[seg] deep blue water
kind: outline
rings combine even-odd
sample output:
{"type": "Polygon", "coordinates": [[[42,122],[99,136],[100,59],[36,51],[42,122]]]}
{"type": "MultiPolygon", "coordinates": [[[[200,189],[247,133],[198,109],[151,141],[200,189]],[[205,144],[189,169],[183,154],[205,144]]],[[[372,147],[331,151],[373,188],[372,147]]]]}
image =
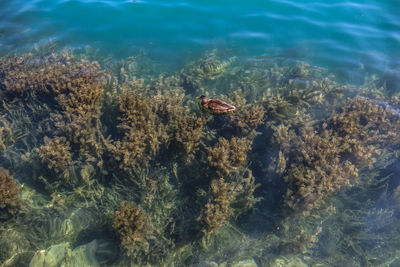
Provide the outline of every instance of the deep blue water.
{"type": "Polygon", "coordinates": [[[106,1],[84,0],[79,1],[59,0],[1,0],[0,5],[0,53],[13,52],[23,49],[29,50],[32,46],[54,40],[63,46],[71,48],[90,46],[115,57],[126,57],[142,51],[159,60],[167,63],[178,64],[186,57],[213,48],[229,49],[237,54],[254,55],[266,54],[310,61],[312,63],[349,71],[368,68],[379,70],[397,67],[400,61],[400,5],[397,0],[374,1],[316,0],[297,1],[293,0],[254,1],[222,0],[218,1],[196,0],[191,1],[173,0],[110,0],[106,1]]]}

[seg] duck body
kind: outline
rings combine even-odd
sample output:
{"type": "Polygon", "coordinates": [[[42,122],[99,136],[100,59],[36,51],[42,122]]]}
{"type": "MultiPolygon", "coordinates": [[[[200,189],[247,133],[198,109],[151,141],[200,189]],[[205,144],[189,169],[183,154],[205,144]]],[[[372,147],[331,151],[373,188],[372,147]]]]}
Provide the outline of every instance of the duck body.
{"type": "Polygon", "coordinates": [[[236,107],[221,100],[217,99],[209,99],[203,95],[202,96],[196,97],[196,99],[200,99],[201,101],[199,104],[200,108],[204,111],[210,113],[214,115],[221,115],[226,114],[232,112],[236,109],[236,107]]]}

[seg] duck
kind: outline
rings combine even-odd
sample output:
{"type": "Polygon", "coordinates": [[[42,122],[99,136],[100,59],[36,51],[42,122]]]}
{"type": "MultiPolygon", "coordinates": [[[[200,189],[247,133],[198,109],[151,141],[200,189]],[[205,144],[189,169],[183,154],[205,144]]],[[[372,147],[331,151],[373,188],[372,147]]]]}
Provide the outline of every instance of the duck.
{"type": "Polygon", "coordinates": [[[202,95],[195,98],[199,100],[200,100],[199,105],[200,109],[211,114],[216,115],[220,115],[227,114],[233,112],[236,108],[235,106],[218,99],[208,99],[206,96],[202,95]]]}

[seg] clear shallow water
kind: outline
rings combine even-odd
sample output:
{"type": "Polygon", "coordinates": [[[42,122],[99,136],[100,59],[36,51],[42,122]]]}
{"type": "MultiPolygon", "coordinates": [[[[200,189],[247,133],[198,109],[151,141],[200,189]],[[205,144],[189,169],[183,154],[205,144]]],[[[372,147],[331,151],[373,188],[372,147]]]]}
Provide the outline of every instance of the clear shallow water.
{"type": "Polygon", "coordinates": [[[400,59],[400,20],[398,15],[400,8],[396,0],[386,1],[293,1],[289,0],[261,1],[153,1],[141,0],[123,1],[119,0],[95,1],[38,0],[34,1],[7,0],[0,3],[0,48],[2,53],[30,47],[35,43],[55,40],[68,47],[81,47],[89,45],[115,57],[125,57],[142,50],[161,61],[179,63],[185,56],[213,48],[223,48],[234,49],[237,54],[257,55],[262,54],[278,55],[290,58],[307,60],[313,63],[351,71],[364,66],[380,70],[399,65],[400,59]]]}
{"type": "Polygon", "coordinates": [[[58,255],[60,266],[88,266],[90,261],[109,266],[378,266],[400,266],[400,174],[398,166],[400,151],[400,115],[399,22],[397,1],[374,2],[256,1],[251,2],[161,1],[0,1],[0,265],[9,266],[41,266],[44,259],[49,261],[58,255]],[[229,117],[201,113],[194,97],[202,94],[223,99],[238,107],[229,117]],[[56,53],[71,48],[73,53],[56,53]],[[1,57],[10,52],[18,55],[1,57]],[[347,85],[356,80],[359,85],[347,85]]]}

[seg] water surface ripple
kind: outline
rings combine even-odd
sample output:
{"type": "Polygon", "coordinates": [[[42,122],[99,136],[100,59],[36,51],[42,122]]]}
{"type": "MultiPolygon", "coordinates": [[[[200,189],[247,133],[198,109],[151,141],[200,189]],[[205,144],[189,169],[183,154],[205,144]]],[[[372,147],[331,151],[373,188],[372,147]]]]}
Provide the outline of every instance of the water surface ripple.
{"type": "Polygon", "coordinates": [[[222,0],[218,1],[198,0],[189,1],[175,0],[105,0],[101,1],[87,0],[74,1],[64,0],[8,0],[0,2],[0,49],[3,53],[31,48],[33,44],[55,39],[64,46],[75,47],[92,46],[115,56],[128,56],[138,51],[142,50],[169,61],[179,60],[183,52],[190,53],[215,48],[233,48],[251,55],[264,54],[277,54],[298,59],[308,60],[314,63],[347,69],[366,67],[377,69],[395,68],[400,63],[400,20],[398,15],[400,7],[395,0],[383,1],[354,1],[334,0],[330,1],[260,0],[252,1],[222,0]]]}

